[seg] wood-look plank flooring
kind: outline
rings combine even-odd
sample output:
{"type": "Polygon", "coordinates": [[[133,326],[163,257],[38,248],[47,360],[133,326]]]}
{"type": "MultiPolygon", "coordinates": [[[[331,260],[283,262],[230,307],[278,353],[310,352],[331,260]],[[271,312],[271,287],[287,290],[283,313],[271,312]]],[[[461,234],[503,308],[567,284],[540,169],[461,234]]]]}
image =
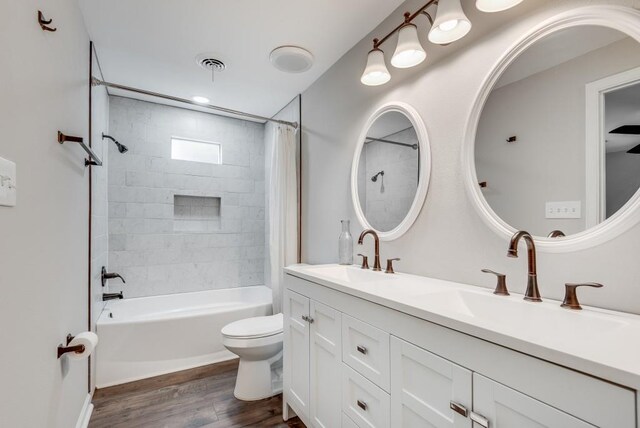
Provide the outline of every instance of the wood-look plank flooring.
{"type": "Polygon", "coordinates": [[[282,421],[282,395],[250,403],[238,400],[233,396],[238,360],[225,362],[97,390],[94,396],[93,403],[95,407],[88,428],[232,428],[249,427],[272,428],[305,428],[304,424],[296,417],[286,422],[282,421]]]}

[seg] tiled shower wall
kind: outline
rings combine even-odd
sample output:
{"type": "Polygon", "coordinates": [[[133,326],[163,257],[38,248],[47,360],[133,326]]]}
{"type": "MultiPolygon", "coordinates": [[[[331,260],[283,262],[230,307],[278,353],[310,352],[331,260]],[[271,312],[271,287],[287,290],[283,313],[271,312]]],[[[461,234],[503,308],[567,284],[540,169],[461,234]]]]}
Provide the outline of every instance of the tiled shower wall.
{"type": "Polygon", "coordinates": [[[110,280],[110,291],[124,291],[125,298],[264,284],[265,244],[265,174],[264,125],[256,123],[118,97],[110,97],[110,133],[130,150],[122,155],[110,144],[109,163],[109,269],[123,275],[128,282],[123,286],[116,280],[110,280]],[[171,136],[221,143],[222,165],[171,160],[171,136]],[[201,201],[204,208],[190,208],[195,210],[219,212],[219,219],[185,231],[182,206],[174,207],[174,201],[201,201]],[[219,208],[212,210],[206,208],[217,204],[219,208]]]}

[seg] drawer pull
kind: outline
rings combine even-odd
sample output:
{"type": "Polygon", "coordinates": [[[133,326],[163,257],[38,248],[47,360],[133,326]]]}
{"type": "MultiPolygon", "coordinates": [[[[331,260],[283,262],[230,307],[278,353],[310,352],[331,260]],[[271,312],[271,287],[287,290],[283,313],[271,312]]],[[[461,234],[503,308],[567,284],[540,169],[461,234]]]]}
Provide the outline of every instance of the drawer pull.
{"type": "Polygon", "coordinates": [[[307,321],[311,324],[314,323],[314,319],[311,317],[307,317],[307,321]]]}
{"type": "Polygon", "coordinates": [[[458,403],[451,401],[450,404],[450,408],[457,413],[463,416],[464,417],[468,417],[468,410],[463,406],[458,403]]]}
{"type": "Polygon", "coordinates": [[[472,411],[469,414],[470,419],[474,422],[480,426],[484,428],[489,428],[490,426],[489,420],[483,416],[479,414],[472,411]]]}
{"type": "Polygon", "coordinates": [[[303,314],[301,318],[303,318],[301,319],[308,322],[309,318],[308,316],[304,315],[303,314]]]}
{"type": "Polygon", "coordinates": [[[356,348],[358,352],[362,353],[360,354],[366,355],[368,352],[367,348],[363,346],[358,345],[356,348]]]}
{"type": "Polygon", "coordinates": [[[357,404],[362,410],[366,411],[368,406],[367,405],[366,403],[360,400],[357,400],[357,404]]]}

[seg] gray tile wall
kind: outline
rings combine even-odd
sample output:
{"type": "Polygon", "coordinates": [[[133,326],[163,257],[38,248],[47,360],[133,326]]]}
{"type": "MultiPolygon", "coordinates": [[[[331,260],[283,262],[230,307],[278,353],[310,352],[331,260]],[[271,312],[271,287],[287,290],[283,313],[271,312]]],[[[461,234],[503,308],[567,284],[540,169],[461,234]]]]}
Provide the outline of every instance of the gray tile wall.
{"type": "Polygon", "coordinates": [[[111,270],[121,273],[128,283],[122,287],[112,280],[111,291],[123,290],[126,297],[135,297],[264,284],[265,242],[265,176],[264,125],[251,122],[118,97],[110,97],[110,133],[130,150],[121,155],[112,144],[109,155],[109,265],[111,270]],[[174,195],[220,198],[220,217],[217,229],[190,233],[176,230],[174,218],[174,195]],[[223,165],[174,160],[170,158],[172,136],[221,143],[223,165]]]}

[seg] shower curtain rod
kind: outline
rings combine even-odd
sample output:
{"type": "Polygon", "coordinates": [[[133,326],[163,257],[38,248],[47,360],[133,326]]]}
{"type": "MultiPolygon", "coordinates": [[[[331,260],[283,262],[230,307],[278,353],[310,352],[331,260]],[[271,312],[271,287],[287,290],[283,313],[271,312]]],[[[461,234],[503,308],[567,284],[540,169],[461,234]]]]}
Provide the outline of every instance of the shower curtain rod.
{"type": "Polygon", "coordinates": [[[417,150],[419,146],[417,145],[419,144],[411,144],[398,142],[390,140],[383,139],[371,137],[366,136],[365,141],[366,139],[365,144],[367,144],[373,142],[380,142],[397,145],[408,147],[413,148],[411,149],[417,150]]]}
{"type": "Polygon", "coordinates": [[[290,126],[298,130],[298,123],[281,120],[243,112],[209,104],[202,104],[186,99],[158,93],[141,89],[126,86],[101,80],[94,77],[92,79],[92,86],[104,86],[108,88],[118,89],[173,101],[192,105],[213,110],[218,111],[237,116],[245,117],[258,120],[272,122],[290,126]]]}

